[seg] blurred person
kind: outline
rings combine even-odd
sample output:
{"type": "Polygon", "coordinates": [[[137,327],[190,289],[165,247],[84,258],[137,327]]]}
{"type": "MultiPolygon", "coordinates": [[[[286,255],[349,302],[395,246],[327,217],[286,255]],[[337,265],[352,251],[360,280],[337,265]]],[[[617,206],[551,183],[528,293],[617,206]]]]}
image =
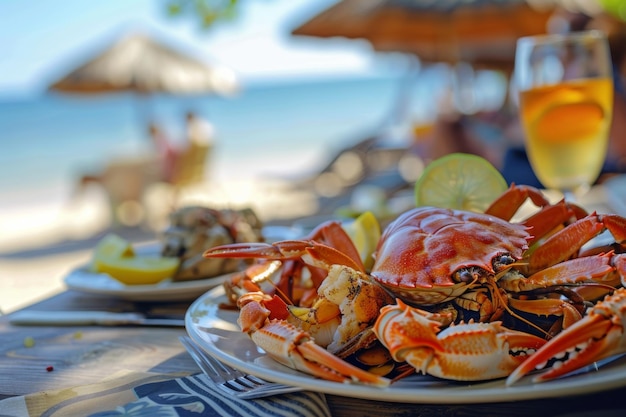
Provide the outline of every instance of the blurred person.
{"type": "Polygon", "coordinates": [[[214,139],[214,128],[212,124],[192,111],[188,111],[186,114],[186,132],[188,144],[203,145],[213,145],[214,139]]]}
{"type": "Polygon", "coordinates": [[[141,221],[145,213],[144,200],[144,195],[147,189],[153,184],[161,182],[168,183],[172,180],[180,152],[168,139],[162,130],[154,123],[149,123],[148,128],[148,133],[151,140],[151,149],[146,154],[129,157],[121,157],[106,161],[104,165],[100,171],[81,175],[72,196],[72,200],[83,197],[90,185],[98,185],[106,194],[109,204],[111,219],[115,225],[135,225],[141,221]]]}
{"type": "Polygon", "coordinates": [[[212,124],[207,120],[199,116],[194,111],[188,111],[185,116],[186,122],[186,147],[185,151],[186,155],[181,162],[191,166],[179,168],[182,183],[192,183],[200,181],[204,181],[208,179],[206,170],[207,162],[209,163],[212,155],[215,142],[215,130],[212,124]]]}
{"type": "Polygon", "coordinates": [[[157,156],[160,160],[162,165],[161,169],[163,181],[168,182],[172,180],[176,166],[177,160],[182,152],[182,150],[175,147],[160,128],[154,123],[149,123],[148,132],[154,146],[157,156]]]}
{"type": "MultiPolygon", "coordinates": [[[[167,182],[170,180],[178,156],[180,152],[169,140],[166,136],[163,130],[154,123],[148,124],[148,133],[152,143],[157,160],[161,163],[161,167],[157,167],[163,180],[167,182]]],[[[90,184],[102,184],[111,166],[115,165],[119,162],[124,162],[130,165],[135,159],[124,159],[108,161],[102,171],[84,174],[80,177],[77,192],[78,195],[90,184]]],[[[143,162],[146,158],[138,156],[137,161],[143,162]]]]}

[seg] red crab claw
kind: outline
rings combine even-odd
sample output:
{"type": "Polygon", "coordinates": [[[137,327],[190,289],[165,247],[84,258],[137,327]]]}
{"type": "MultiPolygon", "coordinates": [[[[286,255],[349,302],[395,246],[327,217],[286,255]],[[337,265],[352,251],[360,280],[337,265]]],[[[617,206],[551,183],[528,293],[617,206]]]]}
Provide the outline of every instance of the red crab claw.
{"type": "Polygon", "coordinates": [[[341,359],[315,343],[314,338],[307,332],[284,320],[289,314],[287,307],[280,299],[260,293],[249,293],[239,299],[240,314],[238,322],[243,332],[249,335],[256,345],[260,347],[271,357],[278,362],[291,368],[328,380],[339,382],[358,382],[383,386],[389,385],[390,381],[386,378],[365,371],[341,359]]]}
{"type": "Polygon", "coordinates": [[[339,382],[358,382],[383,386],[389,385],[390,381],[386,378],[367,372],[337,357],[315,343],[310,335],[306,332],[285,321],[277,320],[271,320],[263,327],[249,335],[256,344],[265,350],[268,355],[281,364],[324,379],[339,382]]]}
{"type": "Polygon", "coordinates": [[[430,313],[408,306],[399,300],[396,306],[386,306],[381,309],[381,314],[374,326],[374,331],[378,338],[389,350],[394,360],[407,362],[420,372],[449,380],[470,381],[485,380],[505,377],[519,365],[526,357],[544,344],[545,340],[529,334],[507,329],[498,322],[484,323],[463,323],[451,326],[439,332],[440,318],[431,316],[430,313]]]}
{"type": "Polygon", "coordinates": [[[511,385],[533,370],[544,367],[549,361],[556,361],[552,368],[534,378],[534,382],[546,381],[563,375],[591,364],[596,361],[621,353],[626,352],[626,332],[624,326],[626,322],[626,289],[620,288],[593,307],[585,317],[547,342],[544,346],[512,372],[506,381],[506,385],[511,385]]]}
{"type": "Polygon", "coordinates": [[[345,254],[339,250],[312,240],[307,241],[299,240],[288,240],[272,243],[274,244],[260,243],[247,243],[223,245],[214,247],[205,251],[203,256],[208,258],[212,257],[231,258],[250,258],[276,260],[285,260],[303,258],[308,264],[326,269],[327,270],[334,264],[344,265],[361,272],[365,272],[364,266],[360,260],[360,257],[354,258],[345,254]]]}
{"type": "Polygon", "coordinates": [[[322,245],[332,247],[343,253],[354,260],[360,260],[360,255],[351,238],[338,221],[328,221],[320,224],[307,235],[301,239],[288,241],[277,242],[276,246],[263,243],[234,244],[221,246],[213,248],[205,252],[205,257],[234,257],[243,258],[247,257],[277,259],[299,258],[299,253],[302,249],[302,243],[297,242],[315,242],[322,245]]]}

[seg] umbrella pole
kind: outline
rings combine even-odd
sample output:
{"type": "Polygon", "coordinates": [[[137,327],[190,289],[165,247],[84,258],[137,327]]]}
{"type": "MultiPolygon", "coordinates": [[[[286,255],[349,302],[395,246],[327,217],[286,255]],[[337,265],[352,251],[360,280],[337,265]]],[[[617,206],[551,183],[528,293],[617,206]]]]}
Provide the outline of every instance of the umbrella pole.
{"type": "Polygon", "coordinates": [[[138,121],[140,128],[140,136],[144,142],[149,141],[149,137],[148,128],[154,121],[154,110],[148,94],[142,92],[137,94],[135,98],[135,117],[138,121]]]}

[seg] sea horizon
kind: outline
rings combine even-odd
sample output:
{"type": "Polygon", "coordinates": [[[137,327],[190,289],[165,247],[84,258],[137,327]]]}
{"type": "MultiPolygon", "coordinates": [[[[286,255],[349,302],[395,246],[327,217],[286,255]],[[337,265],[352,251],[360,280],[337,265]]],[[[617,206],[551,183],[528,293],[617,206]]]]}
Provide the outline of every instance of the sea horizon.
{"type": "Polygon", "coordinates": [[[224,184],[257,180],[287,180],[303,178],[317,173],[341,150],[369,137],[380,134],[396,104],[401,79],[390,76],[359,79],[324,79],[307,82],[256,85],[245,89],[235,97],[201,96],[180,97],[161,95],[142,97],[128,93],[84,97],[52,93],[8,99],[0,97],[0,235],[0,248],[11,246],[10,240],[19,237],[21,230],[43,224],[47,227],[63,217],[81,174],[98,172],[109,160],[142,154],[151,149],[146,131],[148,122],[157,121],[175,143],[183,138],[185,113],[191,109],[211,122],[216,130],[214,155],[208,162],[208,174],[213,182],[224,184]]]}

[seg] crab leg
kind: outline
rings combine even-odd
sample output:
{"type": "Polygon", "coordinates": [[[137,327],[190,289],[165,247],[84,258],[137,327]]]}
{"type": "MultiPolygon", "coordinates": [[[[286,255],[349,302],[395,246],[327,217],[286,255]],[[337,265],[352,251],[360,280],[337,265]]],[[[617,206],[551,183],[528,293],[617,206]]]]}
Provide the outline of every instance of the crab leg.
{"type": "Polygon", "coordinates": [[[534,378],[533,382],[541,382],[561,376],[597,361],[626,351],[626,289],[620,287],[613,295],[609,295],[601,302],[592,307],[587,316],[570,327],[551,340],[513,371],[506,381],[506,385],[511,385],[533,370],[544,367],[551,360],[556,360],[555,365],[544,373],[534,378]]]}
{"type": "Polygon", "coordinates": [[[544,206],[536,213],[525,220],[523,224],[529,227],[529,232],[533,236],[528,245],[531,245],[537,241],[549,235],[551,231],[558,230],[558,227],[577,219],[578,216],[583,217],[588,213],[582,213],[576,214],[572,207],[564,201],[562,201],[554,205],[544,206]]]}
{"type": "Polygon", "coordinates": [[[549,238],[544,243],[533,252],[528,260],[531,272],[540,270],[570,258],[572,255],[576,254],[583,245],[596,236],[605,230],[609,230],[615,239],[617,243],[623,243],[626,239],[626,219],[620,216],[614,215],[600,215],[593,213],[590,215],[578,220],[566,228],[556,233],[549,238]]]}
{"type": "Polygon", "coordinates": [[[204,257],[245,258],[274,259],[295,259],[301,256],[304,251],[309,247],[313,246],[330,247],[341,253],[342,258],[350,258],[352,263],[360,263],[360,254],[349,236],[338,222],[330,221],[321,224],[317,227],[307,236],[302,239],[277,242],[272,245],[265,243],[255,243],[233,244],[217,246],[208,250],[204,253],[204,257]]]}
{"type": "Polygon", "coordinates": [[[549,205],[549,202],[545,196],[536,188],[529,186],[511,184],[508,190],[503,193],[498,199],[494,201],[491,205],[485,212],[486,214],[493,215],[507,221],[511,219],[525,201],[529,198],[536,206],[541,207],[549,205]]]}
{"type": "Polygon", "coordinates": [[[568,259],[573,255],[587,242],[599,234],[604,230],[604,225],[599,221],[598,217],[595,213],[577,221],[566,228],[554,234],[532,253],[529,259],[529,265],[531,272],[535,272],[568,259]]]}
{"type": "Polygon", "coordinates": [[[313,241],[287,240],[289,241],[282,241],[271,244],[263,243],[252,243],[232,244],[213,247],[204,252],[204,257],[211,258],[251,258],[277,260],[287,260],[301,258],[305,259],[309,264],[327,269],[334,264],[345,265],[364,273],[364,269],[359,257],[357,261],[342,252],[332,247],[313,241]]]}
{"type": "Polygon", "coordinates": [[[534,274],[527,278],[522,278],[513,275],[509,276],[505,276],[499,280],[499,286],[510,292],[521,292],[558,285],[568,285],[588,283],[602,283],[611,286],[616,286],[619,282],[619,278],[614,278],[616,269],[610,264],[614,258],[613,251],[603,254],[573,259],[542,270],[534,274]]]}

